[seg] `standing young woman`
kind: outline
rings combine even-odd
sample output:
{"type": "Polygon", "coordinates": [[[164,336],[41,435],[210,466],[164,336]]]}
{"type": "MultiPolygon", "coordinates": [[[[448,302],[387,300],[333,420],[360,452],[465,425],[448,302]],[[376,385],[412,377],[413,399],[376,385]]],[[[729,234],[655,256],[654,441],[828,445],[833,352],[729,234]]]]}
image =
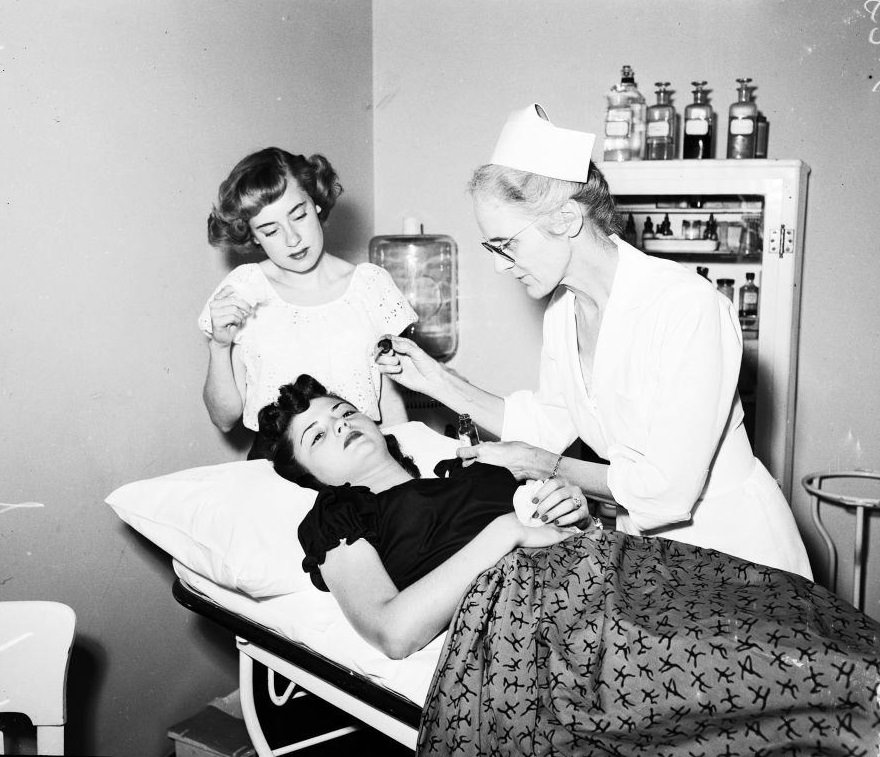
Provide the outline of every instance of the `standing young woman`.
{"type": "Polygon", "coordinates": [[[730,302],[699,277],[678,264],[647,256],[619,238],[619,217],[605,179],[590,158],[595,135],[555,127],[535,104],[510,115],[489,164],[477,169],[470,184],[477,221],[498,271],[514,276],[534,299],[552,295],[544,317],[539,389],[499,397],[471,385],[431,359],[408,339],[393,339],[394,352],[378,358],[384,372],[410,388],[429,394],[458,412],[464,412],[503,441],[461,449],[460,456],[507,467],[520,479],[563,478],[589,495],[618,503],[617,529],[629,534],[662,536],[811,577],[807,555],[789,507],[774,479],[754,456],[743,425],[743,413],[737,390],[743,342],[737,316],[730,302]],[[579,436],[608,464],[566,458],[560,454],[579,436]]]}
{"type": "MultiPolygon", "coordinates": [[[[372,359],[378,337],[386,333],[398,334],[416,320],[416,315],[385,270],[368,263],[354,265],[325,251],[323,227],[342,189],[335,170],[323,155],[304,157],[273,147],[251,154],[239,162],[220,186],[218,199],[208,219],[208,240],[215,247],[240,253],[264,252],[263,261],[240,265],[230,272],[213,293],[198,321],[209,340],[209,362],[203,397],[212,421],[220,430],[229,431],[240,418],[247,428],[258,431],[258,409],[274,401],[279,387],[306,371],[349,399],[372,419],[388,424],[406,421],[406,412],[396,386],[382,376],[372,359]]],[[[258,439],[250,457],[263,455],[258,439]]]]}

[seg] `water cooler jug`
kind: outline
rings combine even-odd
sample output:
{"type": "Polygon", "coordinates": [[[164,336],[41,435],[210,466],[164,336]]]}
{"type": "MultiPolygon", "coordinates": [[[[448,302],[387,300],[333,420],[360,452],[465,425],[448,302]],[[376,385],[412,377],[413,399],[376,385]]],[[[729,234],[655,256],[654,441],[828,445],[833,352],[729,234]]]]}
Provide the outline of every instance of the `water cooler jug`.
{"type": "Polygon", "coordinates": [[[371,239],[369,247],[369,261],[388,271],[417,314],[419,319],[405,334],[419,344],[428,354],[441,361],[448,361],[456,353],[458,340],[457,277],[457,243],[448,235],[407,234],[378,236],[371,239]]]}

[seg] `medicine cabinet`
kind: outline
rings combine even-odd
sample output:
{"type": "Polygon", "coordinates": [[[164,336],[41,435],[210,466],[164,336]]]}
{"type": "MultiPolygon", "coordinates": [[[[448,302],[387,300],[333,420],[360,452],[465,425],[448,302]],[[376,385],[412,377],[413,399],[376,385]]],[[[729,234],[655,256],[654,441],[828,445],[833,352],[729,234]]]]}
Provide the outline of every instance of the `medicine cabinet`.
{"type": "Polygon", "coordinates": [[[628,242],[650,254],[671,259],[706,276],[717,287],[719,279],[739,311],[740,291],[749,272],[758,288],[758,319],[742,313],[744,346],[739,388],[746,418],[746,427],[756,455],[775,477],[787,499],[791,499],[801,275],[803,254],[808,166],[799,160],[756,160],[692,160],[640,161],[600,164],[628,228],[628,242]],[[653,237],[644,233],[648,219],[655,232],[653,237]],[[708,224],[715,238],[703,238],[708,224]]]}

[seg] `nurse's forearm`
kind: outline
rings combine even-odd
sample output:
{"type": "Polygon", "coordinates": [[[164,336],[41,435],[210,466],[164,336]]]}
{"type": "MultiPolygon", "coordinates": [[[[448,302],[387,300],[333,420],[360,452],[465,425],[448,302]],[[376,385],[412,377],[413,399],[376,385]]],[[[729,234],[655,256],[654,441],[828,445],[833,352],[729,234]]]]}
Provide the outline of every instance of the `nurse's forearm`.
{"type": "Polygon", "coordinates": [[[504,399],[500,397],[475,386],[449,370],[445,368],[441,384],[436,391],[435,398],[459,414],[466,413],[470,415],[475,424],[492,434],[500,437],[503,423],[504,409],[504,399]]]}
{"type": "MultiPolygon", "coordinates": [[[[557,477],[577,486],[588,496],[610,502],[615,502],[608,485],[608,476],[609,464],[590,462],[564,456],[560,461],[556,473],[557,477]]],[[[548,477],[552,472],[552,468],[546,472],[548,477]]],[[[555,466],[555,457],[553,462],[555,466]]]]}

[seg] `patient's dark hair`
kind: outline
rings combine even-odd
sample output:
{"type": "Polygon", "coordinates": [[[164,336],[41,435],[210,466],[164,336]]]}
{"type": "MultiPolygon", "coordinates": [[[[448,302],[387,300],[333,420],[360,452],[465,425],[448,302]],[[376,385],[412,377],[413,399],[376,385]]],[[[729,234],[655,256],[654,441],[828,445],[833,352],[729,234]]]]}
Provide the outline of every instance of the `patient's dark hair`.
{"type": "MultiPolygon", "coordinates": [[[[320,481],[295,459],[292,441],[288,432],[294,417],[306,411],[309,407],[313,399],[327,397],[348,401],[328,391],[319,381],[307,374],[301,374],[294,383],[289,383],[280,387],[278,399],[273,403],[262,408],[258,415],[260,433],[269,444],[269,457],[276,472],[283,477],[302,486],[318,490],[324,488],[325,484],[320,481]]],[[[412,458],[404,455],[396,438],[391,434],[384,436],[390,454],[413,478],[420,478],[420,473],[412,458]]]]}

